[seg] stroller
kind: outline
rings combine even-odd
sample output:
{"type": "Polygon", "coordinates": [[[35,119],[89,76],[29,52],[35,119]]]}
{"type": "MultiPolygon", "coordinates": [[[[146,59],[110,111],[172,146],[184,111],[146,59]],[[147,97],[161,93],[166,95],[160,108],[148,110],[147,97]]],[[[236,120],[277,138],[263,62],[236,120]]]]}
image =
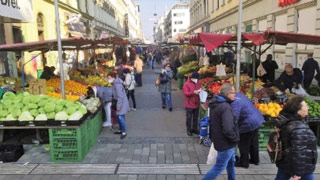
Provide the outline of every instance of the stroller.
{"type": "Polygon", "coordinates": [[[200,139],[199,144],[202,144],[207,147],[210,147],[212,142],[211,141],[209,137],[209,123],[210,119],[209,116],[205,116],[204,118],[200,119],[200,124],[199,122],[200,128],[199,127],[200,131],[199,133],[200,139]]]}

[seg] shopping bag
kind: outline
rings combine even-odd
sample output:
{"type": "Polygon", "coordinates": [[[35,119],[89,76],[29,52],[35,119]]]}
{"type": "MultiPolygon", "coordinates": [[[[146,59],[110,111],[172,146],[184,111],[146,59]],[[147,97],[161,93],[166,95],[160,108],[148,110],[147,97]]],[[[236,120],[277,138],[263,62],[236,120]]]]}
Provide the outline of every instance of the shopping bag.
{"type": "Polygon", "coordinates": [[[261,62],[257,69],[257,76],[261,77],[262,76],[266,74],[267,74],[267,73],[262,64],[261,62]]]}
{"type": "Polygon", "coordinates": [[[216,162],[217,154],[218,156],[217,152],[214,147],[213,142],[211,145],[207,159],[207,165],[214,165],[216,162]]]}
{"type": "Polygon", "coordinates": [[[291,92],[292,90],[292,93],[302,96],[302,97],[309,96],[309,94],[301,87],[297,88],[292,88],[291,92]]]}
{"type": "Polygon", "coordinates": [[[206,91],[202,90],[201,90],[199,94],[200,100],[201,103],[205,103],[207,99],[208,95],[208,93],[206,91]]]}
{"type": "Polygon", "coordinates": [[[221,63],[218,65],[217,66],[216,76],[226,76],[225,65],[224,65],[221,63]]]}

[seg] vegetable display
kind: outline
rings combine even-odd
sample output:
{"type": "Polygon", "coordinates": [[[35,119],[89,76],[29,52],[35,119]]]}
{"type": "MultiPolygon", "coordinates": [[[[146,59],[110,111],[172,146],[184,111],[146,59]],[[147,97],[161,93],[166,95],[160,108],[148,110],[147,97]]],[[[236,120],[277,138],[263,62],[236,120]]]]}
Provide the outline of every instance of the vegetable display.
{"type": "Polygon", "coordinates": [[[88,99],[81,101],[85,106],[88,110],[88,111],[92,113],[96,112],[98,108],[101,104],[100,100],[98,99],[100,98],[91,98],[89,99],[88,99]]]}
{"type": "Polygon", "coordinates": [[[317,102],[311,100],[307,98],[305,98],[305,100],[308,106],[309,110],[308,109],[309,113],[309,116],[316,117],[320,117],[320,104],[317,102]]]}
{"type": "Polygon", "coordinates": [[[198,62],[196,61],[192,61],[178,68],[178,70],[177,77],[180,78],[184,78],[185,75],[194,71],[197,71],[199,69],[198,62]]]}
{"type": "Polygon", "coordinates": [[[49,119],[53,119],[58,121],[75,120],[80,120],[87,112],[86,107],[79,102],[75,102],[68,100],[61,100],[45,95],[32,95],[26,92],[15,94],[12,92],[8,92],[4,94],[3,98],[0,103],[0,121],[10,121],[14,120],[25,121],[45,121],[49,119]]]}

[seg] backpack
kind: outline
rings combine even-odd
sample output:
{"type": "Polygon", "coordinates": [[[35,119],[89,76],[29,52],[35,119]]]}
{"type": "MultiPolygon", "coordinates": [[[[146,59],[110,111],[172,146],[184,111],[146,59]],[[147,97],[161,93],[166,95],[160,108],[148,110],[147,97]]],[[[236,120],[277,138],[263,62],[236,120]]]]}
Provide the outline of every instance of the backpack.
{"type": "Polygon", "coordinates": [[[284,156],[284,154],[288,152],[288,149],[284,150],[283,151],[282,144],[280,134],[281,130],[286,127],[284,127],[280,129],[276,127],[275,126],[275,131],[271,132],[269,135],[269,140],[267,146],[267,151],[269,156],[272,163],[276,163],[281,160],[284,156]]]}

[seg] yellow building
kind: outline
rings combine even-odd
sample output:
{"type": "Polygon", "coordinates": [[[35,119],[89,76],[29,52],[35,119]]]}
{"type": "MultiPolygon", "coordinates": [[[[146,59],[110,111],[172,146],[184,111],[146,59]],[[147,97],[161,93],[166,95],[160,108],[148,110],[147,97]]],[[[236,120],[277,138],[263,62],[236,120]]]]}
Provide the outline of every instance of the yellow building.
{"type": "MultiPolygon", "coordinates": [[[[268,29],[279,31],[293,32],[309,34],[320,34],[320,0],[301,0],[284,5],[284,6],[278,3],[282,0],[243,0],[243,17],[242,32],[251,32],[264,31],[268,29]]],[[[234,33],[237,33],[238,15],[238,0],[191,0],[191,31],[196,32],[234,33]]],[[[269,53],[273,54],[279,66],[279,72],[281,72],[286,64],[291,63],[296,67],[301,68],[306,58],[307,53],[313,52],[316,59],[320,60],[320,47],[316,46],[292,44],[288,44],[287,46],[273,46],[262,58],[262,62],[265,58],[265,55],[269,53]]],[[[242,61],[248,61],[251,51],[243,50],[242,61]]]]}
{"type": "MultiPolygon", "coordinates": [[[[21,42],[29,42],[54,39],[57,39],[56,26],[55,9],[53,0],[32,0],[33,9],[34,21],[30,23],[5,23],[4,26],[5,38],[6,44],[16,43],[21,42]]],[[[92,37],[92,31],[90,27],[90,23],[94,17],[88,14],[88,7],[82,12],[80,3],[79,5],[77,0],[59,0],[59,14],[61,34],[61,38],[66,38],[72,36],[81,36],[92,37]],[[64,24],[68,19],[77,14],[81,14],[80,25],[77,29],[73,29],[75,28],[64,24]]],[[[45,54],[45,57],[39,56],[30,62],[25,65],[25,74],[34,77],[38,76],[37,75],[37,70],[43,68],[42,60],[46,57],[48,66],[54,66],[58,63],[57,52],[53,51],[45,54]]],[[[14,66],[17,56],[22,56],[24,62],[27,62],[37,55],[42,52],[33,51],[35,52],[26,52],[20,55],[9,52],[8,55],[8,62],[14,66]]],[[[14,71],[11,75],[16,76],[18,72],[14,71]]]]}

